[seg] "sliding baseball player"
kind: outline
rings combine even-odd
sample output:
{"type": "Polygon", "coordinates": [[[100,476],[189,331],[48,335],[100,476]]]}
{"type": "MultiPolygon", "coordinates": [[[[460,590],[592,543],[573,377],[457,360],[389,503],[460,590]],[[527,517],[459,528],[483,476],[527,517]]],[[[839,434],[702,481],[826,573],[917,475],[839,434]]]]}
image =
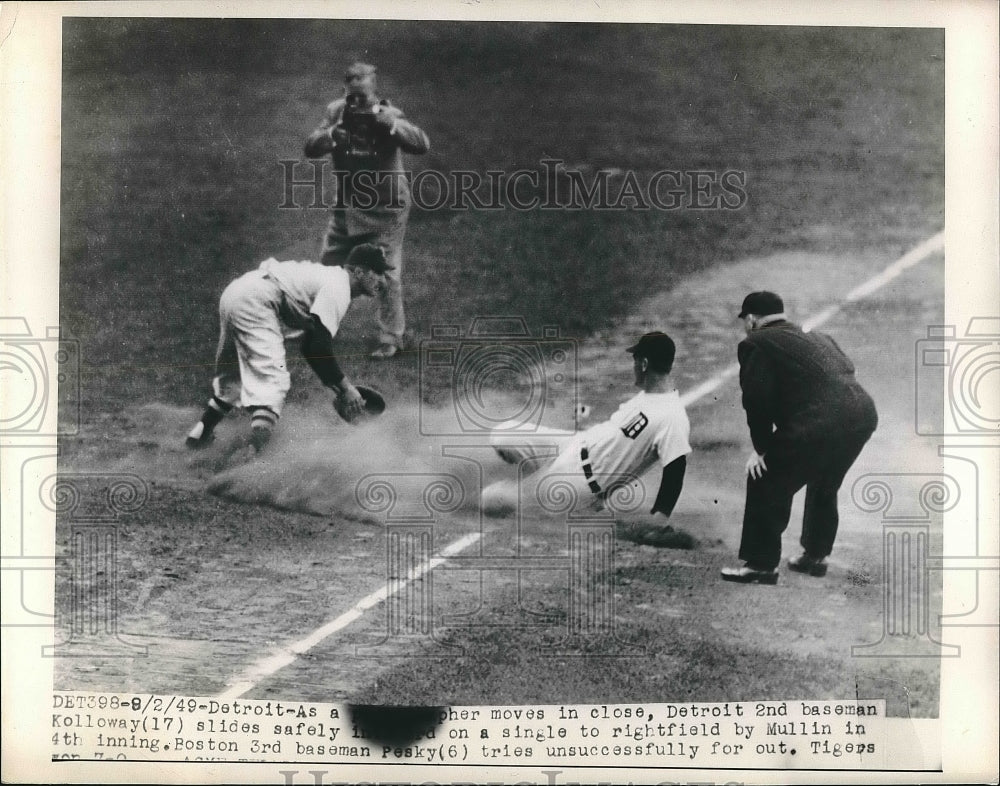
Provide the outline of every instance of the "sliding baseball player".
{"type": "MultiPolygon", "coordinates": [[[[690,453],[688,416],[670,377],[675,354],[675,343],[662,331],[644,334],[628,351],[633,355],[635,383],[642,391],[622,404],[610,418],[581,432],[542,428],[519,432],[515,423],[506,423],[491,433],[491,444],[505,462],[522,465],[522,473],[531,475],[536,488],[541,488],[546,480],[568,483],[576,495],[576,501],[600,509],[608,495],[623,485],[634,484],[657,462],[662,469],[660,484],[651,512],[670,516],[681,492],[686,468],[686,455],[690,453]]],[[[483,511],[490,515],[503,515],[515,509],[518,497],[518,487],[515,481],[500,481],[485,488],[482,495],[483,511]]]]}

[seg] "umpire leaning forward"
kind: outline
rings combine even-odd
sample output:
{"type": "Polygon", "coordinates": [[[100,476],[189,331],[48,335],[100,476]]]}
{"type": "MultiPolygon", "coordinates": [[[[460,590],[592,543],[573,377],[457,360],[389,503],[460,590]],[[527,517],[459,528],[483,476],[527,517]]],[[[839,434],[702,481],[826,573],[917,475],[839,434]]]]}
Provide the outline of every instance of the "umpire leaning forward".
{"type": "Polygon", "coordinates": [[[874,402],[854,377],[854,366],[830,335],[806,331],[787,320],[782,299],[772,292],[760,291],[746,296],[740,314],[747,336],[738,346],[742,399],[754,449],[746,464],[747,492],[739,556],[745,565],[721,570],[724,581],[776,584],[781,553],[781,535],[788,526],[794,494],[805,485],[806,493],[801,540],[803,554],[788,561],[789,569],[819,577],[827,573],[826,557],[831,553],[838,529],[837,494],[845,476],[878,425],[874,402]]]}

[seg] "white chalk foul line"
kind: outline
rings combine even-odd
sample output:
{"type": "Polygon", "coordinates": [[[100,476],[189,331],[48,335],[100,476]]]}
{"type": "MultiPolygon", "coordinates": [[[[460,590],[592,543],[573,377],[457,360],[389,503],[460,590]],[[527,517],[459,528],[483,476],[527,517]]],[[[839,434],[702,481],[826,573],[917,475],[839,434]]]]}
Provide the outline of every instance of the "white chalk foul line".
{"type": "Polygon", "coordinates": [[[470,533],[445,547],[439,555],[414,568],[405,578],[391,581],[355,604],[351,609],[326,623],[305,637],[258,661],[249,667],[239,679],[217,697],[221,700],[232,700],[240,697],[255,687],[259,682],[295,661],[299,657],[331,635],[341,630],[363,616],[367,610],[397,594],[408,585],[430,571],[446,562],[448,558],[468,548],[479,540],[480,533],[470,533]]]}
{"type": "MultiPolygon", "coordinates": [[[[446,546],[439,555],[418,566],[403,579],[391,582],[362,599],[349,610],[320,627],[307,636],[250,666],[231,686],[217,697],[221,700],[234,700],[252,690],[259,682],[293,662],[302,654],[363,616],[366,611],[398,593],[412,582],[477,542],[480,537],[479,533],[470,533],[446,546]]],[[[854,302],[871,294],[932,253],[944,248],[944,233],[941,232],[924,241],[877,275],[858,286],[845,296],[844,303],[854,302]]],[[[726,381],[739,373],[738,363],[721,370],[701,384],[681,395],[681,401],[686,406],[715,391],[726,381]]],[[[841,310],[842,304],[835,304],[803,322],[802,329],[810,330],[826,322],[841,310]]]]}
{"type": "MultiPolygon", "coordinates": [[[[881,288],[911,267],[926,259],[929,255],[944,248],[944,232],[943,231],[924,241],[901,257],[883,271],[852,290],[844,298],[843,303],[832,305],[804,321],[801,326],[803,330],[809,331],[827,322],[840,311],[844,304],[855,302],[864,298],[881,288]]],[[[738,375],[740,366],[736,363],[721,370],[704,382],[681,395],[681,402],[686,406],[713,392],[729,379],[738,375]]]]}

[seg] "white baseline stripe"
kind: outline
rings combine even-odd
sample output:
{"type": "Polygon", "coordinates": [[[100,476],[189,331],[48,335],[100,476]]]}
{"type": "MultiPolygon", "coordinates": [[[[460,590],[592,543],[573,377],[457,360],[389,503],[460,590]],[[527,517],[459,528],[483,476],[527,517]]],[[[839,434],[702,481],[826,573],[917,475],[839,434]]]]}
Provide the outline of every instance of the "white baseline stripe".
{"type": "Polygon", "coordinates": [[[911,267],[922,261],[930,254],[944,249],[944,233],[943,231],[926,240],[906,254],[879,275],[860,285],[850,292],[845,298],[847,302],[853,302],[869,295],[911,267]]]}
{"type": "MultiPolygon", "coordinates": [[[[362,599],[349,610],[315,630],[310,634],[252,665],[228,688],[217,697],[221,700],[236,699],[253,689],[259,682],[293,662],[302,654],[363,616],[364,612],[398,593],[410,583],[447,561],[447,558],[463,551],[478,541],[481,536],[477,533],[470,533],[448,545],[435,557],[417,567],[403,580],[389,583],[362,599]]],[[[918,245],[882,272],[854,289],[845,296],[845,302],[854,302],[871,294],[912,266],[922,261],[933,252],[943,249],[945,233],[941,232],[918,245]]],[[[737,375],[739,370],[738,363],[721,370],[701,384],[681,395],[681,401],[686,406],[715,391],[727,380],[737,375]]],[[[810,330],[826,322],[840,310],[840,304],[831,306],[802,323],[803,329],[810,330]]]]}
{"type": "MultiPolygon", "coordinates": [[[[844,303],[852,303],[866,297],[882,287],[911,267],[926,259],[930,254],[944,249],[944,232],[942,231],[924,241],[900,258],[879,274],[866,281],[848,293],[844,299],[844,303]]],[[[686,406],[715,391],[728,379],[739,374],[739,364],[733,364],[720,371],[693,389],[681,395],[681,402],[686,406]]],[[[801,323],[803,330],[809,331],[825,323],[841,310],[843,304],[834,304],[801,323]]]]}
{"type": "Polygon", "coordinates": [[[468,548],[479,540],[480,533],[470,533],[445,547],[438,556],[418,566],[403,579],[390,582],[361,600],[349,610],[320,627],[307,636],[287,646],[250,666],[234,683],[217,697],[221,700],[232,700],[244,695],[255,687],[257,683],[295,661],[298,657],[330,636],[362,617],[365,611],[397,594],[409,584],[445,562],[448,558],[468,548]]]}

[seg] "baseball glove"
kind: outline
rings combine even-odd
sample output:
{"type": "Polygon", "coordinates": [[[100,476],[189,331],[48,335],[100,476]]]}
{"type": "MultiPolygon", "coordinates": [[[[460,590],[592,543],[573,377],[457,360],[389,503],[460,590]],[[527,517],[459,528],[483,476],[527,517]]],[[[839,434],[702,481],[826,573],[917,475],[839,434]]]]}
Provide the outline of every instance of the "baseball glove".
{"type": "Polygon", "coordinates": [[[342,419],[351,424],[357,424],[378,417],[386,410],[386,401],[382,394],[373,388],[361,385],[354,386],[364,399],[364,408],[359,412],[353,415],[347,411],[340,396],[335,399],[334,404],[335,409],[342,419]]]}

